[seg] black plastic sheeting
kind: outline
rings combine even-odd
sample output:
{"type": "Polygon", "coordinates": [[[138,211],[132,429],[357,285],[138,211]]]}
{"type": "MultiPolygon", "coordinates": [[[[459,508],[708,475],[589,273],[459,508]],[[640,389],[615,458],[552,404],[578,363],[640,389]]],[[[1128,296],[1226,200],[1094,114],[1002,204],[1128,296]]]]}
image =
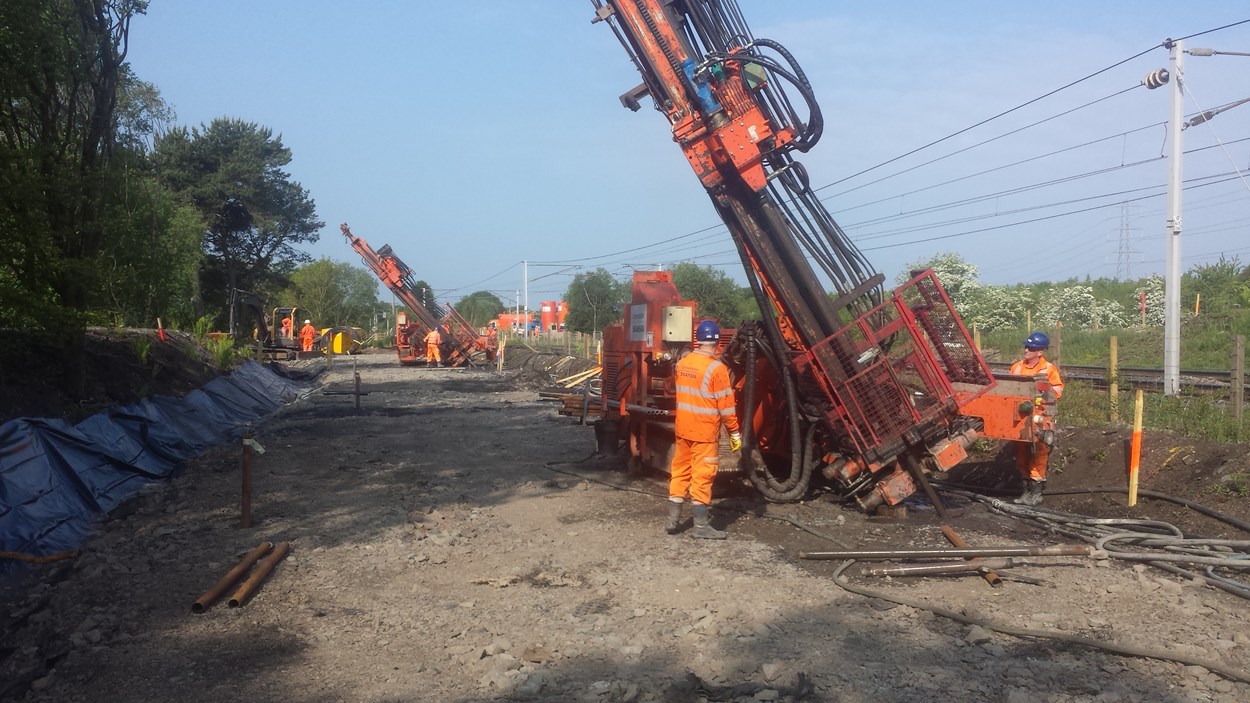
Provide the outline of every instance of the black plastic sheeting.
{"type": "MultiPolygon", "coordinates": [[[[250,360],[228,376],[220,377],[181,398],[158,396],[98,413],[74,425],[59,419],[19,418],[0,425],[0,550],[40,556],[76,549],[89,533],[94,521],[137,493],[145,484],[169,478],[185,461],[211,448],[237,439],[251,422],[296,399],[305,386],[250,360]]],[[[0,559],[0,572],[13,567],[13,562],[0,559]]]]}

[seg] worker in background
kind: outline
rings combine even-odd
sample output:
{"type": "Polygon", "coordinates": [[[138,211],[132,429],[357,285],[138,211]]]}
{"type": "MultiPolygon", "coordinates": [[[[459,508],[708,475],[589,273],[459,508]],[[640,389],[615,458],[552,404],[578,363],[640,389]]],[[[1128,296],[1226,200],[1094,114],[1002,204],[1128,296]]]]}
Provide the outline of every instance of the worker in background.
{"type": "MultiPolygon", "coordinates": [[[[1054,433],[1051,428],[1039,432],[1032,442],[1016,442],[1016,463],[1024,485],[1022,495],[1013,501],[1018,504],[1034,506],[1042,504],[1047,475],[1048,463],[1054,440],[1054,433]]],[[[1039,331],[1033,331],[1024,341],[1023,359],[1014,363],[1010,370],[1010,374],[1033,377],[1037,381],[1038,395],[1034,402],[1038,404],[1053,404],[1062,396],[1064,387],[1058,367],[1044,358],[1043,353],[1049,346],[1048,335],[1039,331]]],[[[1034,413],[1031,406],[1028,412],[1034,413]]]]}
{"type": "Polygon", "coordinates": [[[425,336],[427,366],[436,367],[440,365],[441,361],[441,354],[440,347],[442,340],[439,328],[437,326],[425,336]]]}
{"type": "Polygon", "coordinates": [[[289,315],[282,317],[281,324],[281,330],[280,335],[284,338],[293,338],[293,322],[290,316],[289,315]]]}
{"type": "Polygon", "coordinates": [[[696,333],[697,349],[677,362],[674,374],[676,387],[675,452],[670,468],[670,480],[666,532],[674,535],[679,529],[683,504],[688,493],[691,501],[694,523],[693,537],[703,539],[726,539],[726,533],[710,526],[709,517],[713,481],[717,473],[719,461],[718,452],[720,430],[722,423],[729,433],[731,450],[737,452],[741,447],[741,438],[728,369],[715,356],[719,336],[719,327],[714,321],[703,321],[698,325],[696,333]]]}
{"type": "Polygon", "coordinates": [[[300,336],[302,340],[302,350],[305,352],[313,351],[313,347],[316,336],[316,329],[311,325],[311,320],[306,319],[303,326],[300,331],[300,336]]]}

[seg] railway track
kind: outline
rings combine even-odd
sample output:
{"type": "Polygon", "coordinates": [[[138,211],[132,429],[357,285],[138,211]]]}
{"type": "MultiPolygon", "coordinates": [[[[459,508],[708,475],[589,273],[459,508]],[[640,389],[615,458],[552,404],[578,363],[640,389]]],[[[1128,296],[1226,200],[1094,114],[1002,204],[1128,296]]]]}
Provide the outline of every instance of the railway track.
{"type": "MultiPolygon", "coordinates": [[[[1202,391],[1206,392],[1229,391],[1232,383],[1232,372],[1227,371],[1181,370],[1179,379],[1182,390],[1202,391]]],[[[1150,390],[1163,388],[1163,370],[1151,368],[1121,367],[1118,370],[1118,381],[1121,388],[1150,390]]],[[[1084,366],[1060,364],[1060,369],[1065,381],[1070,380],[1091,382],[1100,387],[1106,387],[1108,383],[1108,368],[1099,366],[1084,366]]],[[[994,373],[1007,373],[1012,365],[1007,362],[987,362],[994,373]]],[[[1250,384],[1243,381],[1243,392],[1250,398],[1250,384]]]]}

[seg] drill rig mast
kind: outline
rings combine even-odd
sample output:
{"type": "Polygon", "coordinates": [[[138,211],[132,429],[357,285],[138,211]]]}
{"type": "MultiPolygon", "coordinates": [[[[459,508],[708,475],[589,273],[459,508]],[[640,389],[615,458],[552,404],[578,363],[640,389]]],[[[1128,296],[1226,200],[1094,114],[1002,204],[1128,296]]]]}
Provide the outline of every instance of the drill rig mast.
{"type": "Polygon", "coordinates": [[[417,355],[417,349],[424,350],[424,336],[437,327],[442,330],[441,352],[445,363],[450,366],[466,366],[477,360],[489,360],[493,355],[493,348],[450,304],[443,310],[430,311],[422,302],[420,294],[412,279],[412,270],[393,253],[389,244],[376,251],[363,239],[353,235],[345,222],[339,227],[348,242],[361,257],[363,262],[408,308],[414,316],[414,320],[396,320],[396,346],[401,364],[412,365],[423,361],[417,355]]]}
{"type": "MultiPolygon", "coordinates": [[[[647,94],[671,125],[673,136],[730,232],[763,318],[761,323],[745,323],[724,351],[737,378],[738,408],[744,429],[741,469],[767,499],[796,500],[806,493],[813,475],[821,474],[866,508],[899,502],[926,484],[922,464],[940,467],[961,459],[975,423],[959,409],[992,388],[994,379],[932,271],[924,271],[894,292],[883,291],[884,277],[873,269],[813,193],[804,166],[793,157],[817,145],[824,121],[803,69],[780,43],[752,36],[734,0],[593,0],[596,21],[609,24],[644,80],[620,99],[635,112],[647,94]]],[[[605,403],[619,411],[635,459],[656,465],[665,458],[646,435],[665,431],[655,420],[672,411],[664,380],[682,350],[647,338],[605,364],[605,403]]],[[[641,282],[652,291],[639,302],[636,277],[634,314],[636,305],[655,301],[657,281],[641,282]]],[[[656,312],[683,305],[673,288],[656,312]]]]}

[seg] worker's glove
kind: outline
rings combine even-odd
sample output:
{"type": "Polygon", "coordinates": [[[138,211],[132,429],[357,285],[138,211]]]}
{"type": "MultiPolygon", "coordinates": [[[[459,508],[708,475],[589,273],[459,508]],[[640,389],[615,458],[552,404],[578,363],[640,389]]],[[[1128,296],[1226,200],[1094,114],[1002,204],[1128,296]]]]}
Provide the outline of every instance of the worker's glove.
{"type": "Polygon", "coordinates": [[[732,452],[739,452],[742,446],[742,441],[741,434],[737,432],[734,432],[729,434],[730,447],[732,452]]]}
{"type": "Polygon", "coordinates": [[[1047,429],[1040,432],[1040,441],[1048,447],[1053,447],[1055,439],[1055,434],[1054,430],[1047,429]]]}

